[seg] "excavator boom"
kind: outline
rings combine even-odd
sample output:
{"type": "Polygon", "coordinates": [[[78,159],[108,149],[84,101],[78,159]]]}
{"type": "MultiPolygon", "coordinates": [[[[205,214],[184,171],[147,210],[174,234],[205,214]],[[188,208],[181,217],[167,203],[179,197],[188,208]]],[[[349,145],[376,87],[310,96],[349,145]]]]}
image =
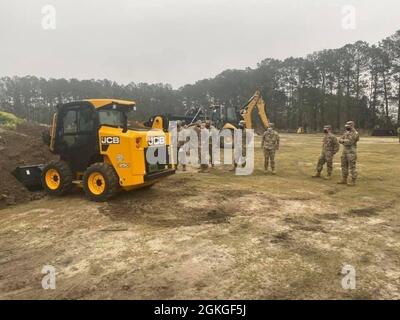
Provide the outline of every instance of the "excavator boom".
{"type": "Polygon", "coordinates": [[[261,135],[269,125],[269,120],[267,116],[265,111],[266,105],[263,99],[259,90],[258,89],[255,93],[243,107],[241,108],[240,113],[242,117],[246,124],[246,129],[254,129],[257,134],[261,135]]]}

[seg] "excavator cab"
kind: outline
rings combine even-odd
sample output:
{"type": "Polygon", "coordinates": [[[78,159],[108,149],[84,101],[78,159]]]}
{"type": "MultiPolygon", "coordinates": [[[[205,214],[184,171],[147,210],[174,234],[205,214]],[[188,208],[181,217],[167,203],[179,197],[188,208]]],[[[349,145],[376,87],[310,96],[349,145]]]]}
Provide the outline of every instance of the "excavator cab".
{"type": "Polygon", "coordinates": [[[226,123],[238,124],[240,120],[240,115],[235,107],[226,107],[223,105],[214,105],[210,107],[211,111],[211,113],[210,118],[214,125],[217,129],[222,129],[226,123]]]}
{"type": "Polygon", "coordinates": [[[44,166],[42,170],[42,184],[46,192],[52,195],[61,195],[66,193],[75,185],[81,186],[90,199],[96,201],[105,201],[115,194],[120,190],[128,190],[152,185],[160,179],[175,172],[169,162],[169,134],[163,130],[162,124],[155,123],[153,128],[128,128],[128,121],[129,114],[137,109],[133,101],[106,99],[91,99],[59,105],[53,119],[53,124],[50,136],[49,147],[53,153],[59,155],[59,159],[44,166]]]}

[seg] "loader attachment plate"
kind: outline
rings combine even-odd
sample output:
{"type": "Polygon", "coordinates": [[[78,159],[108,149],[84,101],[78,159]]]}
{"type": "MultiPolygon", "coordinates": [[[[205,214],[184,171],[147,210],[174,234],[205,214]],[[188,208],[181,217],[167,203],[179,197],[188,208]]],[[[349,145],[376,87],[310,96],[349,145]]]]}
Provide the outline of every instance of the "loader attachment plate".
{"type": "Polygon", "coordinates": [[[175,174],[175,169],[167,169],[165,170],[152,173],[149,173],[144,176],[144,180],[147,181],[155,180],[161,178],[174,174],[175,174]]]}
{"type": "Polygon", "coordinates": [[[44,165],[28,165],[26,166],[18,166],[12,173],[16,178],[16,179],[24,185],[28,190],[33,191],[38,191],[43,189],[41,178],[42,172],[44,165]]]}

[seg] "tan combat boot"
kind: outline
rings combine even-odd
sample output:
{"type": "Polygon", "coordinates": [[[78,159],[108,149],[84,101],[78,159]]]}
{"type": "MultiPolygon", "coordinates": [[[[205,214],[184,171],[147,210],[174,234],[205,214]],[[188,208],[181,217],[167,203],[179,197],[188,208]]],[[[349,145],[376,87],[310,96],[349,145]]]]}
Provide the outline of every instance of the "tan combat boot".
{"type": "Polygon", "coordinates": [[[271,173],[273,174],[271,175],[276,175],[276,171],[275,168],[273,168],[271,173]]]}
{"type": "Polygon", "coordinates": [[[327,180],[331,180],[332,179],[331,174],[329,174],[323,179],[327,180]]]}
{"type": "Polygon", "coordinates": [[[320,172],[316,172],[312,177],[313,178],[321,178],[321,173],[320,172]]]}
{"type": "Polygon", "coordinates": [[[339,184],[346,185],[347,183],[347,178],[343,177],[341,181],[337,182],[337,184],[339,184]]]}

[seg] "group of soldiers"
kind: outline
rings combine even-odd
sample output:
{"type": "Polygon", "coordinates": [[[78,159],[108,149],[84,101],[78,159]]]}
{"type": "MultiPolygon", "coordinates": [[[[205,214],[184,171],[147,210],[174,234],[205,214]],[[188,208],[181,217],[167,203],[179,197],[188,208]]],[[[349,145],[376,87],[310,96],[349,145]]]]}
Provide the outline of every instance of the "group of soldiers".
{"type": "Polygon", "coordinates": [[[356,167],[357,161],[357,144],[360,138],[358,133],[355,128],[355,123],[352,121],[348,121],[345,125],[345,131],[342,136],[338,139],[336,137],[332,132],[332,128],[329,124],[324,127],[324,135],[321,154],[317,166],[317,171],[313,178],[321,178],[321,173],[325,164],[327,165],[327,175],[324,179],[330,180],[332,176],[333,166],[333,159],[335,155],[339,150],[340,143],[343,145],[343,150],[341,160],[342,179],[337,183],[342,184],[346,184],[350,186],[354,186],[357,179],[357,171],[356,167]],[[350,174],[351,179],[349,182],[348,180],[350,174]]]}
{"type": "MultiPolygon", "coordinates": [[[[208,172],[209,165],[206,163],[202,163],[201,158],[202,151],[202,147],[204,148],[203,150],[208,150],[209,162],[213,168],[214,167],[213,146],[213,141],[210,137],[205,142],[201,137],[201,131],[205,129],[212,133],[218,134],[218,130],[212,125],[210,119],[203,122],[199,120],[191,127],[195,132],[197,136],[199,144],[198,145],[198,161],[200,165],[200,169],[199,172],[202,173],[208,172]]],[[[187,165],[187,154],[189,150],[190,135],[184,130],[189,130],[188,127],[183,125],[182,121],[177,121],[178,141],[177,145],[178,153],[178,164],[176,165],[176,169],[179,163],[182,165],[182,171],[186,171],[187,165]]]]}
{"type": "MultiPolygon", "coordinates": [[[[312,177],[315,178],[322,178],[322,171],[325,164],[327,168],[327,174],[324,178],[328,180],[332,180],[333,164],[334,155],[339,152],[340,144],[343,146],[341,161],[342,179],[337,183],[354,186],[357,179],[357,171],[356,167],[357,159],[357,144],[360,138],[353,121],[348,121],[345,125],[345,131],[339,139],[332,133],[332,126],[328,125],[324,125],[324,135],[322,143],[322,151],[317,163],[316,172],[312,177]]],[[[272,175],[276,175],[276,167],[275,156],[280,146],[280,137],[278,133],[275,129],[273,123],[269,123],[268,127],[262,135],[261,146],[264,156],[264,169],[267,174],[270,167],[272,175]]],[[[239,128],[242,132],[242,147],[239,155],[234,155],[232,172],[236,169],[238,165],[245,166],[247,139],[245,121],[239,122],[239,128]]],[[[209,162],[214,168],[213,153],[213,140],[209,138],[207,142],[202,141],[198,144],[199,152],[200,173],[208,172],[209,164],[200,162],[201,149],[205,150],[207,147],[204,143],[208,144],[209,158],[209,162]]],[[[212,124],[210,120],[203,122],[199,120],[193,128],[200,138],[201,129],[206,129],[212,132],[219,132],[212,124]]],[[[179,163],[182,164],[182,170],[186,172],[186,154],[188,150],[185,147],[185,141],[180,141],[178,144],[179,163]]],[[[184,126],[178,122],[178,133],[184,130],[184,126]]]]}

